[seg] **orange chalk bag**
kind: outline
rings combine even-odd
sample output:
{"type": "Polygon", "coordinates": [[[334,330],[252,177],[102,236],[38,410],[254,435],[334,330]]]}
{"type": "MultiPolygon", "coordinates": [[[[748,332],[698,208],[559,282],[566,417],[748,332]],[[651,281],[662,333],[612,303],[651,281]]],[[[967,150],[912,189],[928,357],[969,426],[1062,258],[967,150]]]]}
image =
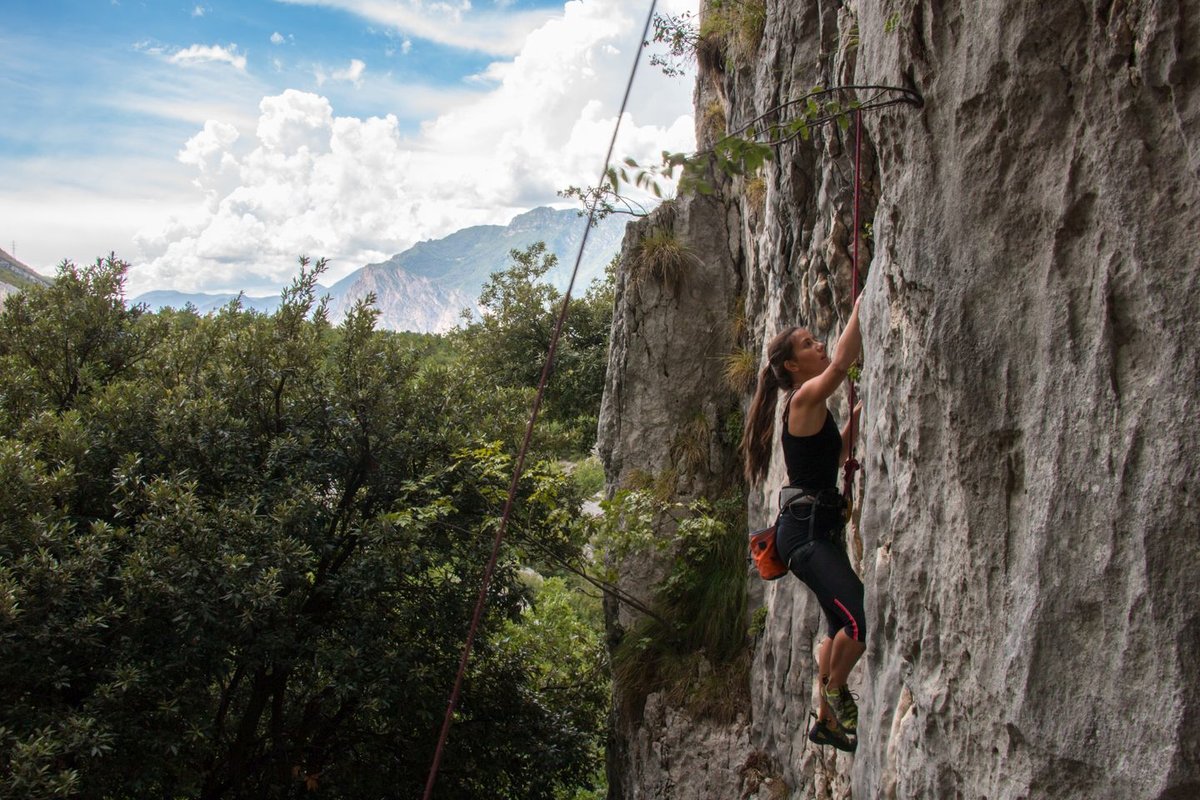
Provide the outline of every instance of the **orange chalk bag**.
{"type": "Polygon", "coordinates": [[[775,580],[788,573],[788,566],[780,557],[776,547],[776,525],[757,531],[751,532],[749,536],[749,546],[752,559],[761,578],[765,580],[775,580]]]}

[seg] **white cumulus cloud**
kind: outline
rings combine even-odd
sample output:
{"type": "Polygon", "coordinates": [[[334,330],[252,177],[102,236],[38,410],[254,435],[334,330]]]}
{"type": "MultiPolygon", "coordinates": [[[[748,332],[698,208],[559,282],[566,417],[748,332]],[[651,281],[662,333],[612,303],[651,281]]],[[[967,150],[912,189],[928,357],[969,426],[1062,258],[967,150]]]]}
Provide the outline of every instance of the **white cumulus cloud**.
{"type": "Polygon", "coordinates": [[[347,82],[360,86],[362,82],[362,77],[366,69],[366,63],[359,59],[352,59],[349,65],[341,69],[335,70],[331,73],[327,74],[322,66],[315,67],[314,73],[318,86],[322,86],[328,80],[347,82]]]}
{"type": "Polygon", "coordinates": [[[285,37],[280,33],[276,31],[271,34],[270,40],[272,44],[279,45],[285,41],[285,37]]]}
{"type": "Polygon", "coordinates": [[[168,57],[169,62],[184,65],[205,62],[222,62],[227,63],[240,71],[245,71],[247,61],[245,55],[239,53],[236,44],[232,44],[227,47],[216,45],[204,45],[194,44],[189,47],[178,51],[168,57]]]}
{"type": "Polygon", "coordinates": [[[208,173],[217,170],[223,160],[229,158],[228,149],[238,140],[239,134],[235,126],[216,120],[210,120],[205,123],[203,130],[188,140],[183,150],[179,153],[178,158],[182,163],[193,165],[202,173],[208,173]]]}
{"type": "MultiPolygon", "coordinates": [[[[569,185],[589,185],[597,182],[646,13],[638,0],[570,0],[558,15],[531,32],[514,58],[495,62],[478,77],[475,87],[413,131],[402,130],[396,116],[340,116],[326,96],[292,89],[262,99],[254,128],[210,121],[181,148],[178,160],[194,168],[201,195],[193,212],[141,232],[136,240],[143,256],[129,277],[131,295],[149,288],[275,291],[294,274],[297,255],[332,258],[328,280],[335,280],[366,263],[382,260],[422,240],[439,237],[469,225],[504,222],[532,206],[560,202],[555,192],[569,185]]],[[[615,158],[630,156],[643,163],[656,163],[662,151],[694,148],[690,81],[666,78],[648,67],[643,56],[630,108],[623,120],[615,158]]],[[[361,80],[367,67],[360,60],[339,71],[341,80],[361,80]]]]}

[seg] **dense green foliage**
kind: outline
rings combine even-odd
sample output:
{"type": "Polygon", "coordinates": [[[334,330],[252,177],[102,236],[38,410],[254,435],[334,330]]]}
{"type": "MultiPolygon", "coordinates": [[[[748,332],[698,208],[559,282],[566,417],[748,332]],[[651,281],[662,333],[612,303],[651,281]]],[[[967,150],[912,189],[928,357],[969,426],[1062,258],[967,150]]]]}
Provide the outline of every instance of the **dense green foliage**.
{"type": "Polygon", "coordinates": [[[683,707],[698,716],[730,720],[745,706],[751,638],[747,622],[747,584],[744,501],[740,496],[727,497],[713,504],[702,500],[684,504],[665,499],[662,485],[624,490],[606,502],[594,544],[612,561],[620,562],[632,555],[671,552],[670,564],[651,601],[653,613],[643,615],[623,635],[613,653],[613,673],[620,690],[620,710],[627,718],[638,718],[649,693],[664,691],[673,705],[683,707]],[[665,528],[674,530],[669,542],[658,533],[665,528]]]}
{"type": "MultiPolygon", "coordinates": [[[[65,263],[54,286],[10,297],[0,315],[0,796],[30,798],[379,798],[420,796],[479,580],[511,476],[515,427],[524,427],[537,326],[517,333],[509,327],[541,316],[549,294],[526,283],[540,273],[534,252],[513,275],[497,277],[490,305],[510,326],[479,323],[464,352],[437,341],[376,331],[371,308],[361,304],[335,329],[313,291],[321,266],[304,271],[269,317],[231,305],[213,316],[127,309],[122,300],[123,264],[110,259],[82,269],[65,263]],[[527,289],[533,306],[504,306],[527,289]]],[[[513,546],[502,555],[438,784],[438,798],[557,798],[587,786],[595,770],[607,686],[593,614],[560,579],[530,582],[521,567],[532,559],[513,546]]],[[[511,527],[514,540],[551,543],[559,553],[578,553],[580,490],[541,451],[521,482],[511,527]]],[[[596,377],[582,354],[598,320],[587,321],[559,364],[560,375],[596,377]]],[[[579,396],[562,391],[547,404],[552,418],[578,422],[596,411],[579,396]]]]}
{"type": "MultiPolygon", "coordinates": [[[[562,305],[563,295],[542,279],[558,260],[541,242],[522,250],[512,250],[509,269],[491,275],[480,296],[481,318],[467,322],[455,333],[456,346],[465,355],[458,371],[461,380],[498,394],[518,393],[527,407],[540,378],[562,305]]],[[[552,377],[547,386],[538,429],[545,446],[583,456],[593,445],[607,359],[607,344],[612,312],[612,269],[604,280],[591,286],[582,297],[572,297],[555,355],[552,377]]],[[[515,415],[523,425],[528,413],[515,415]]]]}

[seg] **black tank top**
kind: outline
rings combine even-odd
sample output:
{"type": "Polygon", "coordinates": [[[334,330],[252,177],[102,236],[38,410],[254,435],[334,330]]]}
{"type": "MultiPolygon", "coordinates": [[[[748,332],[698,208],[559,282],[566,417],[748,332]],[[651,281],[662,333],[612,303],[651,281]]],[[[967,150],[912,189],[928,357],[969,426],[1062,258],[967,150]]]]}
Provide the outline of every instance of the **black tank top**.
{"type": "Polygon", "coordinates": [[[836,489],[838,464],[842,448],[842,438],[832,414],[827,408],[824,422],[818,433],[808,436],[793,436],[788,430],[788,417],[791,395],[789,395],[783,418],[782,446],[790,486],[817,491],[827,488],[836,489]]]}

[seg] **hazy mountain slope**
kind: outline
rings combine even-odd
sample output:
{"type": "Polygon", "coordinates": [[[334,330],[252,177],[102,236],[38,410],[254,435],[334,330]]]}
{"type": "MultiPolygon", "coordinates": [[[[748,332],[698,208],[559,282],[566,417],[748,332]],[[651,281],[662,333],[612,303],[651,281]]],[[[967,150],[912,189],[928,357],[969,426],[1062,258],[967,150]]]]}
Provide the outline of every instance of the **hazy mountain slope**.
{"type": "MultiPolygon", "coordinates": [[[[132,302],[145,304],[152,310],[156,311],[168,307],[180,309],[190,303],[202,314],[213,313],[239,296],[234,293],[207,294],[203,293],[185,293],[166,290],[156,290],[139,295],[132,302]]],[[[268,313],[272,312],[279,306],[280,296],[251,297],[242,295],[241,299],[242,307],[268,313]]]]}
{"type": "Polygon", "coordinates": [[[48,285],[50,280],[18,260],[6,251],[0,249],[0,298],[19,290],[35,285],[48,285]]]}
{"type": "MultiPolygon", "coordinates": [[[[547,276],[559,290],[566,287],[587,222],[572,209],[560,210],[540,207],[515,217],[507,226],[489,225],[468,227],[443,238],[420,243],[382,263],[367,265],[333,285],[330,290],[332,318],[338,320],[357,300],[375,291],[382,328],[428,332],[446,330],[454,324],[462,309],[473,306],[487,277],[509,265],[509,252],[542,240],[559,259],[559,266],[547,276]]],[[[591,231],[576,283],[579,292],[601,273],[619,249],[627,218],[611,216],[591,231]]]]}
{"type": "MultiPolygon", "coordinates": [[[[374,292],[380,313],[379,326],[386,329],[431,332],[445,331],[455,324],[462,309],[473,307],[489,274],[503,269],[509,264],[509,252],[542,240],[559,259],[559,266],[547,276],[556,287],[565,290],[587,222],[573,210],[557,210],[541,207],[515,217],[508,225],[487,225],[464,228],[440,239],[419,243],[383,262],[364,266],[323,291],[330,295],[331,318],[338,323],[355,302],[374,292]]],[[[575,287],[582,292],[617,253],[628,217],[612,217],[591,230],[575,287]]],[[[213,312],[234,298],[234,294],[183,293],[163,290],[141,294],[131,302],[147,304],[152,310],[168,307],[181,308],[189,302],[201,313],[213,312]]],[[[242,297],[243,306],[270,313],[278,306],[279,297],[242,297]]]]}

